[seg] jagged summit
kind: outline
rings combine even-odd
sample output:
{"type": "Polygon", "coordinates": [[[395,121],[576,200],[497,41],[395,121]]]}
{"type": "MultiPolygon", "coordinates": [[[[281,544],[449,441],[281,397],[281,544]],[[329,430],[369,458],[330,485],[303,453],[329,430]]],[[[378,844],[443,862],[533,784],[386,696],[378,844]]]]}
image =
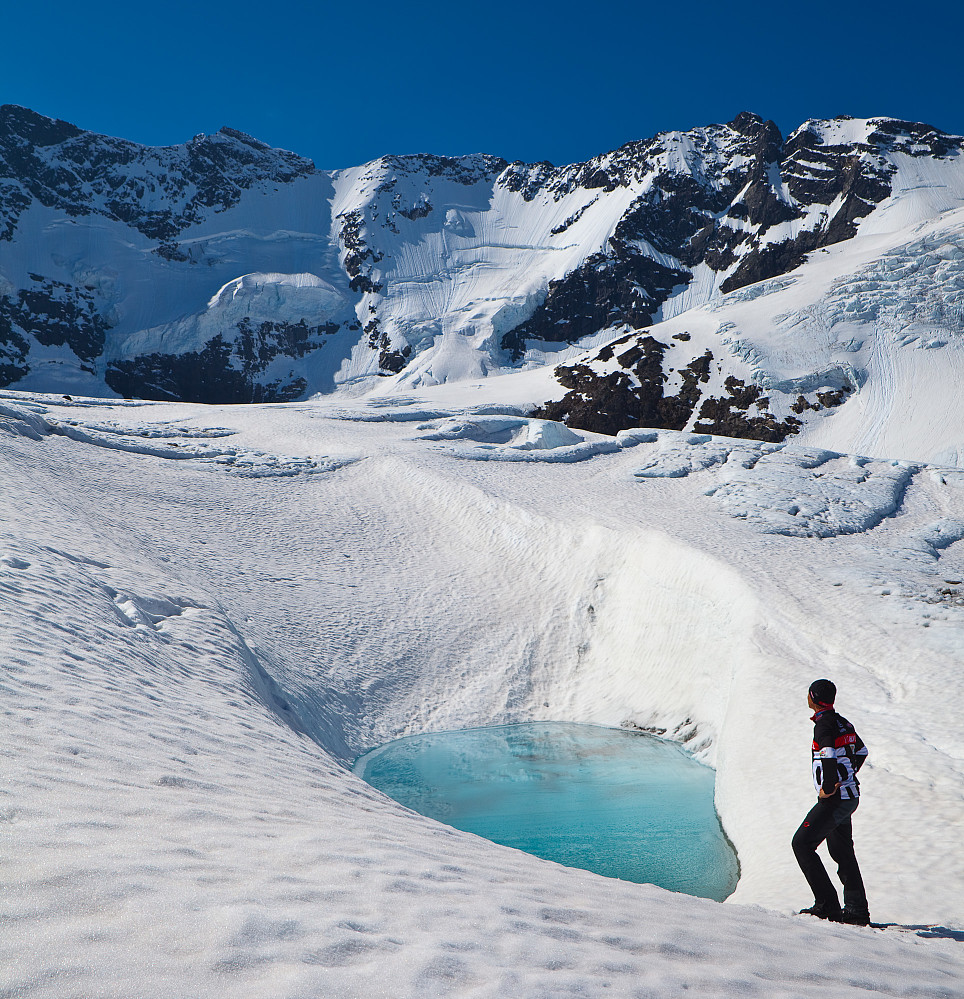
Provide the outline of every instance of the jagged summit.
{"type": "Polygon", "coordinates": [[[206,210],[222,211],[238,203],[241,192],[261,183],[284,184],[314,171],[313,162],[289,152],[275,149],[227,126],[211,136],[199,135],[181,145],[152,147],[80,130],[64,121],[50,119],[23,108],[6,104],[0,110],[0,162],[2,166],[0,214],[0,238],[11,240],[21,214],[34,203],[63,212],[71,218],[100,215],[132,227],[151,239],[167,240],[202,220],[206,210]]]}
{"type": "Polygon", "coordinates": [[[271,148],[268,144],[242,131],[227,126],[223,126],[219,129],[217,134],[236,140],[259,150],[267,150],[271,148]]]}
{"type": "MultiPolygon", "coordinates": [[[[388,155],[354,168],[330,172],[227,126],[176,146],[150,147],[89,132],[9,104],[0,111],[0,379],[6,386],[212,401],[286,400],[391,378],[406,389],[569,360],[624,337],[654,338],[661,347],[640,347],[652,368],[657,354],[668,361],[657,380],[671,383],[710,351],[722,372],[751,388],[758,377],[719,340],[670,365],[669,345],[651,333],[653,325],[798,270],[816,253],[864,234],[893,232],[937,218],[963,204],[962,139],[922,124],[886,118],[809,120],[784,138],[775,124],[745,110],[724,124],[661,133],[572,165],[510,163],[497,156],[388,155]],[[237,278],[269,274],[254,297],[258,314],[210,313],[211,298],[237,278]],[[284,275],[310,275],[319,281],[294,295],[284,275]]],[[[693,423],[710,400],[699,376],[672,420],[693,423]]],[[[778,436],[811,416],[769,413],[778,436]]],[[[598,408],[591,391],[572,411],[598,408]]],[[[816,388],[825,393],[843,390],[837,377],[816,388]]],[[[724,425],[706,411],[700,425],[724,425]]],[[[714,399],[730,399],[722,382],[714,399]]]]}

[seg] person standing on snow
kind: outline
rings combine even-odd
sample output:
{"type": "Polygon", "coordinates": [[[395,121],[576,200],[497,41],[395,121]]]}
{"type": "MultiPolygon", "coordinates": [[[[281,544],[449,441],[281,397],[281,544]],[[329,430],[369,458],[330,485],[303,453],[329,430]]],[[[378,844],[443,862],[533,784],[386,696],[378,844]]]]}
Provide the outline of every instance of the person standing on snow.
{"type": "Polygon", "coordinates": [[[819,679],[808,690],[808,706],[813,711],[814,733],[812,747],[813,780],[818,793],[818,800],[794,835],[792,845],[796,859],[813,892],[814,905],[800,912],[825,919],[866,926],[870,920],[868,903],[853,844],[851,818],[859,803],[859,784],[856,774],[867,758],[868,750],[849,721],[833,709],[837,687],[828,679],[819,679]],[[825,840],[843,886],[844,905],[841,909],[837,892],[816,852],[817,846],[825,840]]]}

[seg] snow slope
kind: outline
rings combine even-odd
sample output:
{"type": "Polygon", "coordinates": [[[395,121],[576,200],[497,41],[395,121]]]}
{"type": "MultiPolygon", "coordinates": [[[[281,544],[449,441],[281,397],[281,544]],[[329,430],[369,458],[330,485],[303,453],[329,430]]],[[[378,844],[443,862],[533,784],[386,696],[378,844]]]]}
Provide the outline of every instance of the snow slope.
{"type": "Polygon", "coordinates": [[[964,597],[964,478],[953,468],[844,455],[824,448],[644,429],[606,438],[526,418],[520,409],[543,371],[389,397],[248,408],[109,402],[3,392],[0,401],[0,565],[4,732],[0,789],[0,989],[9,996],[438,996],[867,995],[947,997],[963,995],[961,658],[964,597]],[[346,766],[355,754],[402,733],[548,718],[661,729],[717,768],[717,809],[741,859],[741,885],[725,905],[561,868],[453,830],[406,811],[354,777],[346,766]],[[904,926],[883,931],[830,925],[789,914],[810,901],[788,840],[811,801],[806,685],[820,674],[836,679],[840,706],[871,747],[854,832],[875,918],[904,926]]]}

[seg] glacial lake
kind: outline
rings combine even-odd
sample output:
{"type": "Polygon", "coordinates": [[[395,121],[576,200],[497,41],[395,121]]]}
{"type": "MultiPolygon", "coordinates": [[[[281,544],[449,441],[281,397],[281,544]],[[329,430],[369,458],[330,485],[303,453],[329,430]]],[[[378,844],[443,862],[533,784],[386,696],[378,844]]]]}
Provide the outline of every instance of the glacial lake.
{"type": "Polygon", "coordinates": [[[644,733],[584,724],[541,722],[418,735],[393,741],[356,759],[353,769],[358,776],[405,806],[448,825],[561,864],[612,877],[721,901],[734,891],[739,873],[737,857],[722,831],[714,806],[715,771],[697,762],[679,746],[644,733]]]}

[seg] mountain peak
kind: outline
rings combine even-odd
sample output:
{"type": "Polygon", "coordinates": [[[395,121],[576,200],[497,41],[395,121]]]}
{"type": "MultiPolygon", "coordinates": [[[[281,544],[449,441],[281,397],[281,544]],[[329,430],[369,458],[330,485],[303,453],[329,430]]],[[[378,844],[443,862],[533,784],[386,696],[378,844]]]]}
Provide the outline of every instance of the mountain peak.
{"type": "Polygon", "coordinates": [[[744,111],[739,114],[731,121],[727,123],[729,128],[748,138],[755,139],[762,137],[769,143],[779,145],[783,143],[782,135],[777,125],[771,120],[765,120],[754,113],[744,111]]]}
{"type": "Polygon", "coordinates": [[[220,128],[217,134],[223,135],[259,150],[267,150],[271,148],[268,144],[240,130],[225,125],[220,128]]]}
{"type": "Polygon", "coordinates": [[[16,136],[24,143],[38,147],[44,147],[58,144],[83,134],[81,129],[63,120],[50,118],[22,106],[11,104],[0,105],[0,145],[8,136],[16,136]]]}

